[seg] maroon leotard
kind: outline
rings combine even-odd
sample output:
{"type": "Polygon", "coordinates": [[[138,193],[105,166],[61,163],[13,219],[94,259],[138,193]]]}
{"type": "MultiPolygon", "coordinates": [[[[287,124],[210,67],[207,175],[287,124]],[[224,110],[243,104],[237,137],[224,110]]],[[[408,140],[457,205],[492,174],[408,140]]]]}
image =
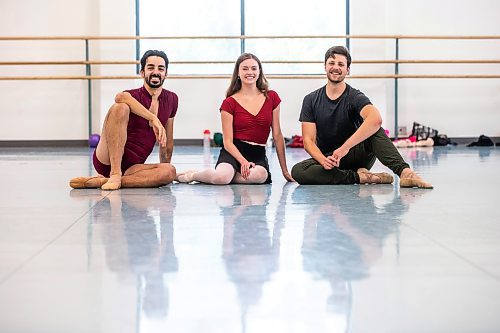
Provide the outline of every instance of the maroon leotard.
{"type": "MultiPolygon", "coordinates": [[[[147,120],[131,112],[130,112],[127,130],[127,139],[124,150],[121,167],[123,173],[134,164],[143,164],[151,153],[156,142],[156,137],[153,130],[149,125],[147,120]]],[[[178,98],[176,94],[163,88],[158,100],[159,102],[158,113],[158,117],[161,123],[165,125],[169,118],[173,118],[176,114],[178,105],[178,98]]],[[[148,110],[152,101],[152,97],[144,87],[127,91],[148,110]]],[[[104,164],[98,160],[94,151],[93,161],[96,171],[105,177],[109,177],[110,166],[104,164]]]]}
{"type": "Polygon", "coordinates": [[[262,144],[266,144],[267,140],[269,136],[272,123],[273,111],[280,103],[281,99],[275,91],[269,89],[268,95],[258,114],[254,116],[241,106],[233,97],[229,97],[224,100],[220,108],[220,111],[225,111],[233,115],[233,138],[236,139],[262,144]]]}

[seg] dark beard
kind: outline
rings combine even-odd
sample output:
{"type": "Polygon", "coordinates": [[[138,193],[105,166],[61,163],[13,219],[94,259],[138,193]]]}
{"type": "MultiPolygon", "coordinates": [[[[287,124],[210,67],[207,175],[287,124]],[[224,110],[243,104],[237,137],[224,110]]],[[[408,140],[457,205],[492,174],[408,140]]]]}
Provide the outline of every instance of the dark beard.
{"type": "Polygon", "coordinates": [[[329,78],[328,77],[329,82],[334,83],[332,84],[337,84],[343,82],[341,81],[345,81],[342,79],[336,80],[332,80],[329,78]]]}
{"type": "Polygon", "coordinates": [[[164,79],[162,81],[161,76],[157,75],[151,75],[146,79],[146,83],[149,87],[154,89],[159,88],[163,85],[164,79]],[[154,77],[158,78],[161,80],[157,83],[151,83],[151,79],[154,77]]]}
{"type": "Polygon", "coordinates": [[[334,84],[341,83],[343,80],[344,82],[345,77],[339,78],[341,79],[334,80],[330,79],[329,75],[327,75],[327,77],[328,81],[334,84]]]}

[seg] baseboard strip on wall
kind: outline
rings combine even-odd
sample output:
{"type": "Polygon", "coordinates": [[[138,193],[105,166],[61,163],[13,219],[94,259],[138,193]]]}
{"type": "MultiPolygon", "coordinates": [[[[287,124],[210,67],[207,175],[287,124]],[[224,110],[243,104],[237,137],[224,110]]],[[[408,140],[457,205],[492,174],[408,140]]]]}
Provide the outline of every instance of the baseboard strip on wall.
{"type": "MultiPolygon", "coordinates": [[[[0,141],[0,147],[18,148],[19,147],[84,147],[88,147],[88,140],[14,140],[10,141],[4,140],[6,141],[0,141]]],[[[203,139],[174,139],[174,145],[183,146],[202,146],[203,142],[203,139]]],[[[450,138],[451,141],[460,144],[468,144],[477,141],[478,137],[470,138],[463,138],[450,138]]],[[[500,143],[500,137],[491,137],[494,143],[500,143]]]]}

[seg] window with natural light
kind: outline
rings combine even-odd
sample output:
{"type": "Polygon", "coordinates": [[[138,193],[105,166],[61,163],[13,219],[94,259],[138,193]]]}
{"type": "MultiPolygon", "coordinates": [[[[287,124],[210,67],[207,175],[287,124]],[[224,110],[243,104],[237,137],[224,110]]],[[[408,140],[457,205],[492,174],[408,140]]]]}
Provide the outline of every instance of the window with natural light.
{"type": "Polygon", "coordinates": [[[295,0],[217,0],[205,1],[197,0],[175,1],[139,0],[139,23],[141,36],[183,37],[203,37],[199,38],[165,39],[143,39],[140,43],[141,54],[148,49],[163,49],[175,64],[169,67],[169,74],[197,74],[201,75],[220,74],[228,74],[232,72],[233,64],[242,51],[254,53],[265,63],[265,73],[270,74],[322,74],[322,58],[327,48],[333,45],[345,45],[345,39],[318,38],[322,36],[346,35],[346,8],[344,0],[311,0],[307,2],[295,0]],[[260,38],[245,38],[242,44],[239,38],[213,38],[216,37],[241,36],[242,31],[241,18],[244,22],[244,36],[260,38]],[[291,38],[276,38],[288,35],[291,38]],[[241,3],[245,5],[241,11],[241,3]]]}

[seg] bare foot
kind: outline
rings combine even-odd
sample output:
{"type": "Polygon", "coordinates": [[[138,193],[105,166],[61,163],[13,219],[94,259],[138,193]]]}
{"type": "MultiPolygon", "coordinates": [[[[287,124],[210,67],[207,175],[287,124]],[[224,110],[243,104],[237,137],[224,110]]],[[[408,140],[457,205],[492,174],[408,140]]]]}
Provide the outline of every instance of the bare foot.
{"type": "Polygon", "coordinates": [[[177,173],[175,180],[179,182],[180,183],[189,183],[193,181],[194,175],[197,171],[195,170],[189,170],[181,173],[177,173]]]}
{"type": "Polygon", "coordinates": [[[70,187],[75,188],[73,189],[98,188],[100,187],[108,181],[108,179],[100,175],[96,176],[90,177],[80,177],[72,178],[69,183],[70,187]]]}
{"type": "Polygon", "coordinates": [[[370,172],[365,168],[361,168],[357,170],[357,172],[360,180],[360,184],[391,184],[393,181],[393,177],[389,174],[384,172],[378,173],[374,173],[370,172]]]}
{"type": "Polygon", "coordinates": [[[117,190],[121,188],[121,175],[111,175],[108,181],[104,184],[101,187],[102,190],[117,190]]]}
{"type": "Polygon", "coordinates": [[[404,169],[400,176],[400,187],[405,188],[416,188],[429,189],[433,189],[433,185],[425,181],[412,170],[408,168],[404,169]]]}

